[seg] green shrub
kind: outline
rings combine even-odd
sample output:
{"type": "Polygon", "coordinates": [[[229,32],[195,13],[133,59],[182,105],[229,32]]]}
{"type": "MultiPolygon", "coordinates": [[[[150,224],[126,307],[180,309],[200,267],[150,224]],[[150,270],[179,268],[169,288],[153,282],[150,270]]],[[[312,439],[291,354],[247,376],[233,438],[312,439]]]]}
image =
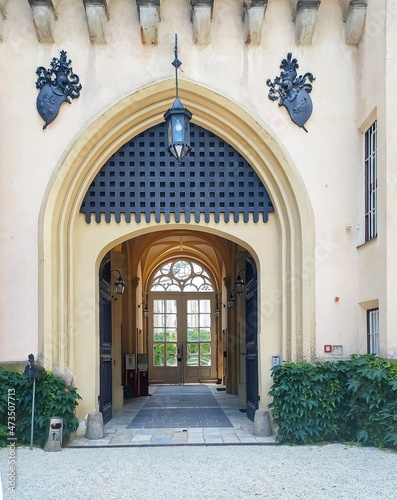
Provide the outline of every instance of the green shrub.
{"type": "Polygon", "coordinates": [[[352,356],[352,368],[348,386],[350,397],[350,414],[355,416],[357,420],[357,440],[365,444],[381,447],[397,447],[397,362],[368,355],[363,356],[352,356]]]}
{"type": "Polygon", "coordinates": [[[343,399],[343,392],[344,377],[339,372],[339,365],[332,363],[326,363],[313,365],[301,362],[286,364],[272,368],[273,384],[269,394],[273,397],[273,401],[269,406],[272,410],[272,414],[275,422],[279,427],[277,439],[281,442],[307,444],[322,441],[329,441],[337,439],[340,431],[339,426],[340,420],[346,417],[346,405],[343,399]]]}
{"type": "Polygon", "coordinates": [[[351,356],[350,361],[326,362],[313,364],[305,363],[289,363],[272,368],[273,384],[269,393],[274,399],[269,405],[275,422],[279,427],[277,439],[280,443],[293,444],[308,444],[326,441],[359,441],[363,444],[397,448],[397,362],[379,358],[371,355],[351,356]]]}
{"type": "MultiPolygon", "coordinates": [[[[48,417],[63,417],[63,438],[65,439],[77,429],[79,422],[75,415],[75,411],[80,397],[75,387],[70,386],[61,378],[47,372],[45,379],[36,379],[34,427],[33,440],[35,445],[44,446],[47,436],[48,417]]],[[[0,368],[0,447],[9,444],[8,440],[10,427],[15,423],[14,434],[18,445],[30,444],[31,431],[33,385],[33,379],[26,378],[22,373],[7,371],[0,368]],[[9,403],[15,405],[15,422],[8,415],[9,403]]]]}

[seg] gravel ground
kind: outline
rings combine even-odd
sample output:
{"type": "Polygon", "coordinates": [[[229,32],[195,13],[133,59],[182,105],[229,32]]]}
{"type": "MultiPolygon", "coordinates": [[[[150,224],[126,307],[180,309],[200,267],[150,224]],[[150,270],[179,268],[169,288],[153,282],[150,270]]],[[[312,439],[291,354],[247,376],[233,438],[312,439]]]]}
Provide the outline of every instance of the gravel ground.
{"type": "Polygon", "coordinates": [[[0,467],[4,500],[23,500],[27,499],[44,500],[121,500],[125,499],[152,500],[170,499],[177,500],[218,500],[275,498],[283,500],[372,500],[397,498],[397,452],[337,444],[320,446],[202,446],[185,446],[128,448],[64,449],[60,452],[45,452],[39,449],[17,448],[15,459],[16,491],[8,491],[9,460],[11,451],[7,449],[0,449],[0,467]]]}

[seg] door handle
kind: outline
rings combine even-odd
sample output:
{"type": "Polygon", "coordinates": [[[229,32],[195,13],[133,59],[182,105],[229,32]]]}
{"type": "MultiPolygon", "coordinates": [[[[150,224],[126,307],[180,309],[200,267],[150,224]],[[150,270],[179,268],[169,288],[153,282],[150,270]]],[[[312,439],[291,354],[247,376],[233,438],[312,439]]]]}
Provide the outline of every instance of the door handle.
{"type": "Polygon", "coordinates": [[[177,360],[178,362],[182,362],[183,356],[183,343],[178,350],[178,356],[177,360]]]}
{"type": "Polygon", "coordinates": [[[245,352],[240,352],[241,357],[242,356],[246,356],[248,354],[245,352]]]}

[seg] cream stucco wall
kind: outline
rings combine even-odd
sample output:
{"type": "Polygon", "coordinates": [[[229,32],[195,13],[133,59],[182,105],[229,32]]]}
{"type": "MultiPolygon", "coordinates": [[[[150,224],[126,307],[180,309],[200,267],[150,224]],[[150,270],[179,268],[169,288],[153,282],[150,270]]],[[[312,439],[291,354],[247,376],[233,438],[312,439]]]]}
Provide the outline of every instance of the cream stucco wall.
{"type": "MultiPolygon", "coordinates": [[[[83,2],[79,0],[54,0],[59,19],[55,22],[53,45],[38,43],[32,21],[32,11],[27,0],[0,0],[6,14],[0,46],[0,69],[2,76],[2,97],[0,165],[2,175],[0,234],[2,291],[0,297],[0,361],[21,361],[31,352],[41,355],[47,366],[71,367],[80,380],[98,373],[94,354],[83,364],[80,357],[92,347],[97,330],[96,290],[95,281],[82,279],[81,268],[84,261],[93,277],[103,254],[118,243],[146,228],[110,224],[105,239],[96,226],[85,226],[78,212],[85,191],[105,160],[132,136],[161,121],[174,96],[173,61],[174,33],[178,33],[180,59],[183,63],[179,76],[181,101],[193,112],[193,121],[224,138],[246,157],[266,185],[276,209],[276,223],[268,225],[274,238],[265,256],[252,227],[208,225],[207,229],[249,245],[256,256],[261,275],[265,283],[264,257],[276,262],[269,280],[260,290],[261,325],[277,323],[276,346],[261,327],[261,354],[279,347],[287,359],[324,357],[323,344],[343,345],[344,355],[365,351],[365,304],[379,300],[382,355],[397,355],[395,261],[396,156],[394,83],[396,79],[397,3],[369,0],[364,36],[358,47],[345,45],[343,17],[349,0],[323,0],[318,12],[313,42],[311,46],[296,46],[292,19],[296,1],[268,1],[261,42],[258,46],[244,44],[241,1],[235,0],[215,0],[209,45],[197,46],[193,41],[188,0],[162,0],[157,46],[141,44],[137,7],[132,0],[108,1],[107,44],[90,44],[83,2]],[[65,49],[83,86],[80,97],[62,106],[58,117],[44,131],[36,107],[35,70],[40,66],[49,67],[51,59],[58,56],[65,49]],[[279,64],[289,51],[299,62],[298,74],[310,72],[316,77],[311,95],[314,107],[306,133],[291,122],[285,109],[268,99],[266,81],[280,74],[279,64]],[[378,120],[379,174],[379,236],[375,241],[363,246],[362,179],[362,131],[374,112],[378,120]],[[96,229],[93,240],[85,240],[96,229]]],[[[96,406],[95,394],[83,388],[88,408],[96,406]]]]}

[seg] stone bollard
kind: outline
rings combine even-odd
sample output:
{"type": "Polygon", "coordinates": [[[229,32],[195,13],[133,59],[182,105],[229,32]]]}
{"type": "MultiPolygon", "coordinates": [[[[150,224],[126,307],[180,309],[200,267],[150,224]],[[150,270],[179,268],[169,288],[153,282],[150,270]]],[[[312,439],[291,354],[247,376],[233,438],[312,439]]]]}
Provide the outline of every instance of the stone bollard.
{"type": "Polygon", "coordinates": [[[87,424],[85,437],[88,439],[101,439],[105,437],[103,422],[103,417],[101,412],[92,412],[87,415],[87,424]]]}
{"type": "Polygon", "coordinates": [[[261,437],[271,437],[272,435],[269,412],[262,409],[255,410],[254,422],[253,435],[261,437]]]}

